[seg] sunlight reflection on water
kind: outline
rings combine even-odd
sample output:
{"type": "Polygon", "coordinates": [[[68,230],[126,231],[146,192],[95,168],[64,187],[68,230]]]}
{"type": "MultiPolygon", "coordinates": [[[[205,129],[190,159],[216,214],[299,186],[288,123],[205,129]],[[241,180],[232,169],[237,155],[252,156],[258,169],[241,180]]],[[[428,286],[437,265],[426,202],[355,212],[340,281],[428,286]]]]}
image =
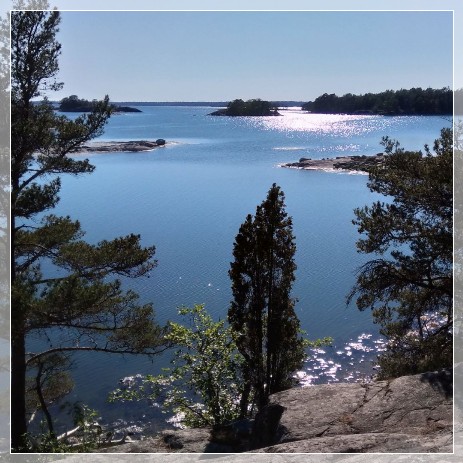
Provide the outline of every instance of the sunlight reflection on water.
{"type": "Polygon", "coordinates": [[[280,110],[281,117],[274,116],[262,118],[247,118],[250,125],[266,130],[284,132],[305,132],[317,134],[329,134],[334,137],[348,137],[365,134],[379,129],[388,127],[393,119],[381,116],[359,115],[321,114],[311,114],[303,112],[299,110],[280,110]]]}
{"type": "Polygon", "coordinates": [[[385,340],[380,337],[375,339],[371,333],[362,333],[357,339],[340,346],[335,344],[322,349],[318,348],[310,349],[310,355],[306,360],[304,368],[296,373],[295,377],[303,388],[311,385],[341,382],[367,382],[371,381],[374,373],[377,369],[377,366],[372,366],[377,354],[385,350],[385,340]]]}

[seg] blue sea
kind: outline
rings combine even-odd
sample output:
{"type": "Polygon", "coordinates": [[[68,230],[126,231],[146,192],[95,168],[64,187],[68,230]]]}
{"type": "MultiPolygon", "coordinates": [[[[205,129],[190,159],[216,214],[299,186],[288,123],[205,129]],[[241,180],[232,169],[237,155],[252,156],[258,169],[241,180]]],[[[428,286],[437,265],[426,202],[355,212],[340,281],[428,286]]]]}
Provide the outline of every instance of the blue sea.
{"type": "MultiPolygon", "coordinates": [[[[158,323],[177,320],[177,307],[201,304],[217,319],[225,319],[231,298],[229,274],[234,239],[242,222],[265,198],[273,182],[277,183],[285,193],[288,214],[292,216],[297,248],[296,256],[297,272],[292,294],[297,299],[296,312],[309,339],[332,336],[334,345],[309,352],[306,364],[297,374],[303,387],[319,383],[365,380],[375,373],[375,357],[384,344],[370,313],[358,311],[354,304],[346,307],[346,296],[354,283],[357,269],[372,256],[358,255],[355,243],[360,237],[353,223],[354,210],[379,198],[367,189],[368,177],[364,175],[280,168],[281,163],[298,161],[300,157],[321,158],[348,155],[371,155],[382,151],[381,138],[385,135],[397,140],[406,149],[419,150],[439,137],[441,127],[450,127],[450,120],[440,117],[396,117],[305,114],[296,108],[283,109],[280,117],[250,118],[209,117],[214,107],[139,106],[142,112],[113,115],[99,141],[155,140],[163,137],[168,145],[148,152],[85,154],[96,167],[94,174],[62,178],[61,200],[54,213],[69,215],[81,222],[88,241],[95,242],[131,233],[141,234],[143,245],[155,245],[158,264],[148,277],[124,282],[125,286],[139,292],[142,302],[153,302],[158,323]]],[[[165,417],[155,405],[147,403],[108,404],[106,398],[122,378],[139,374],[155,374],[169,364],[170,353],[151,359],[98,354],[75,355],[74,377],[77,385],[68,400],[84,402],[99,412],[104,423],[129,428],[135,432],[154,431],[166,427],[165,417]]]]}

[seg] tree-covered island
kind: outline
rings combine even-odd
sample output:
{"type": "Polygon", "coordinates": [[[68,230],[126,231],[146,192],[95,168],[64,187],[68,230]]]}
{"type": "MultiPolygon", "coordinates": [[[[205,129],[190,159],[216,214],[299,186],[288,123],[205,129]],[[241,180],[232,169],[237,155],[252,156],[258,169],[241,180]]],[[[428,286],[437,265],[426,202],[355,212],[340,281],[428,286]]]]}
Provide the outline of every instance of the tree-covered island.
{"type": "Polygon", "coordinates": [[[368,93],[361,95],[356,95],[349,93],[342,96],[325,93],[317,98],[302,105],[302,110],[313,113],[330,114],[336,114],[343,113],[347,114],[396,115],[449,115],[453,114],[453,91],[447,87],[440,89],[436,89],[428,88],[424,90],[418,87],[407,90],[403,89],[395,91],[389,90],[379,93],[368,93]]]}
{"type": "Polygon", "coordinates": [[[278,112],[278,108],[274,105],[271,102],[259,99],[253,99],[245,101],[241,99],[236,99],[230,102],[229,102],[226,108],[217,110],[210,114],[214,116],[229,116],[233,117],[240,116],[276,116],[280,115],[278,112]]]}
{"type": "MultiPolygon", "coordinates": [[[[81,99],[77,95],[73,95],[63,98],[60,102],[58,108],[60,112],[91,112],[94,110],[98,103],[99,102],[95,100],[91,101],[85,99],[81,99]]],[[[142,112],[141,110],[128,106],[119,106],[111,103],[112,112],[142,112]]]]}

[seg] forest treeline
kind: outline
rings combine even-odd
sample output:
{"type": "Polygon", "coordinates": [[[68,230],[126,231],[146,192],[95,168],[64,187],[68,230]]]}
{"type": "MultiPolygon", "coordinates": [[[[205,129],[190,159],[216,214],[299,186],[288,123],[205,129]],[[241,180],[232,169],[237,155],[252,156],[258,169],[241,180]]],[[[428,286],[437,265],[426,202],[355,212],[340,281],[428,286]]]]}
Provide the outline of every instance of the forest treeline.
{"type": "Polygon", "coordinates": [[[418,87],[407,90],[403,89],[395,91],[390,89],[380,93],[368,93],[361,95],[356,95],[349,93],[342,96],[325,93],[317,98],[302,105],[302,109],[314,113],[324,113],[328,114],[337,113],[360,114],[405,115],[448,115],[453,113],[453,93],[451,89],[447,87],[440,89],[434,89],[430,88],[424,89],[418,87]]]}

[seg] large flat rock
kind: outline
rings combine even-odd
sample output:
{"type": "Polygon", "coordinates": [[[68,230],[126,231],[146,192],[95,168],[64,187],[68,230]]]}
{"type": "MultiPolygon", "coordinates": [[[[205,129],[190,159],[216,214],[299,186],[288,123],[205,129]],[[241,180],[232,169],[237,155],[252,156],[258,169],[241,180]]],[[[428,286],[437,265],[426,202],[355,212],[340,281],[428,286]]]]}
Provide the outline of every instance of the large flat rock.
{"type": "Polygon", "coordinates": [[[370,433],[398,433],[422,436],[444,431],[451,432],[453,421],[452,376],[450,372],[441,372],[422,375],[406,376],[389,381],[382,381],[363,384],[359,383],[349,384],[323,385],[301,389],[292,389],[273,395],[271,401],[286,407],[280,422],[283,428],[281,443],[323,437],[370,433]]]}

